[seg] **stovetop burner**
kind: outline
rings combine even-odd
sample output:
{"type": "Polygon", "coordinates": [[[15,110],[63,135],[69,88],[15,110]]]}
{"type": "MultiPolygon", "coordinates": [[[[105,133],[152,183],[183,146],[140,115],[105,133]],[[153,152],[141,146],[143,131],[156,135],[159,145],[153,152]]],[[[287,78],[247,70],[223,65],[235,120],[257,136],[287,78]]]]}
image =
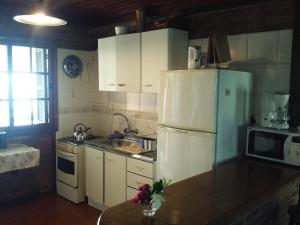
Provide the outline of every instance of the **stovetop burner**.
{"type": "MultiPolygon", "coordinates": [[[[64,143],[68,143],[76,145],[79,145],[84,144],[84,141],[78,141],[74,138],[76,137],[70,136],[66,136],[68,137],[65,137],[57,139],[57,141],[63,142],[64,143]]],[[[96,138],[97,137],[91,134],[89,134],[85,140],[88,140],[96,138]]]]}

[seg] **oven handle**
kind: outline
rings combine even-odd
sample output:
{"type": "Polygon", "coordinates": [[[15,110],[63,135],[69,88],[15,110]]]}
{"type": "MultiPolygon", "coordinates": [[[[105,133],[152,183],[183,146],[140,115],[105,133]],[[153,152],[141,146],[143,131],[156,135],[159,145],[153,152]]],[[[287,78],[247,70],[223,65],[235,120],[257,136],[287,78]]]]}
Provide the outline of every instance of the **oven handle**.
{"type": "Polygon", "coordinates": [[[65,152],[58,149],[57,148],[57,153],[60,154],[60,155],[70,159],[70,158],[74,158],[74,162],[75,161],[76,155],[71,153],[65,152]]]}

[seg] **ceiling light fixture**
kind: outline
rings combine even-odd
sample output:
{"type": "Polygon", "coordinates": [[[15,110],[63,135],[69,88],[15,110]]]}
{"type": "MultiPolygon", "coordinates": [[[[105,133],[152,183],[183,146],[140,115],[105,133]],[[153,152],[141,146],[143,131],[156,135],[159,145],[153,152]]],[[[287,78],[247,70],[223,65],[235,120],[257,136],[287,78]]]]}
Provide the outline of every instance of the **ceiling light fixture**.
{"type": "Polygon", "coordinates": [[[13,18],[15,21],[26,24],[38,26],[59,26],[66,25],[67,23],[65,20],[54,17],[48,16],[43,13],[39,12],[41,13],[26,15],[18,15],[13,18]]]}
{"type": "Polygon", "coordinates": [[[59,26],[66,25],[67,23],[65,20],[54,17],[49,16],[44,13],[43,13],[42,9],[45,9],[46,7],[45,0],[37,0],[37,8],[42,11],[38,11],[36,14],[20,15],[14,16],[14,20],[21,23],[37,26],[59,26]]]}

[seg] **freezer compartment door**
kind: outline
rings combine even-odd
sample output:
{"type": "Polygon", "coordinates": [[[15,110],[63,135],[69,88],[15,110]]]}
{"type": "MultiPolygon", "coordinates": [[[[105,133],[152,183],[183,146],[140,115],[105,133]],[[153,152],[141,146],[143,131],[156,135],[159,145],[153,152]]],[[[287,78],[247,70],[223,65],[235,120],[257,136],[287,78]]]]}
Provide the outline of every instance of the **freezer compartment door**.
{"type": "Polygon", "coordinates": [[[158,138],[157,161],[157,178],[159,179],[164,177],[168,179],[172,178],[172,182],[177,182],[182,180],[208,171],[212,169],[214,160],[215,138],[215,134],[211,133],[197,132],[184,130],[165,127],[158,127],[158,138]]]}
{"type": "Polygon", "coordinates": [[[215,133],[216,127],[217,90],[218,70],[212,69],[204,69],[202,70],[192,70],[170,71],[162,72],[160,82],[159,98],[158,119],[160,124],[171,127],[175,127],[189,130],[206,131],[215,133]]]}

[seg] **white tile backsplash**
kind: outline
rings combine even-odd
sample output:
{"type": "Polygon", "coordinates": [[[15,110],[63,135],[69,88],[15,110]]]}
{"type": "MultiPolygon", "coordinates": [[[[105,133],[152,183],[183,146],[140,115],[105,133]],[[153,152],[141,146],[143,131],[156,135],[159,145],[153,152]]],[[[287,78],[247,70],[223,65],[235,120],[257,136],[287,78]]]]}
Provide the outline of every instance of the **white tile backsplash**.
{"type": "Polygon", "coordinates": [[[156,113],[157,111],[157,94],[149,93],[141,93],[141,98],[140,111],[143,112],[147,112],[156,113]]]}
{"type": "Polygon", "coordinates": [[[289,93],[290,79],[290,65],[288,64],[277,64],[273,65],[264,65],[263,69],[262,70],[264,74],[263,77],[262,86],[262,90],[265,92],[278,92],[289,93]]]}
{"type": "Polygon", "coordinates": [[[279,61],[282,63],[289,63],[291,62],[292,44],[292,39],[293,31],[291,30],[283,30],[279,31],[279,61]]]}
{"type": "Polygon", "coordinates": [[[267,63],[278,62],[279,56],[279,31],[272,31],[270,32],[266,32],[254,33],[248,34],[248,61],[252,62],[253,63],[267,63]]]}
{"type": "Polygon", "coordinates": [[[122,92],[111,92],[111,98],[113,106],[114,109],[117,110],[126,110],[126,93],[122,92]]]}
{"type": "Polygon", "coordinates": [[[138,93],[132,93],[128,92],[126,95],[126,110],[137,111],[141,110],[140,109],[140,94],[138,93]]]}
{"type": "Polygon", "coordinates": [[[247,59],[247,55],[248,45],[247,47],[248,35],[246,34],[242,34],[240,35],[233,35],[228,37],[228,39],[230,50],[232,61],[246,61],[247,59]]]}
{"type": "Polygon", "coordinates": [[[195,39],[189,40],[189,46],[201,46],[201,52],[207,52],[208,48],[208,38],[203,38],[201,39],[195,39]]]}

